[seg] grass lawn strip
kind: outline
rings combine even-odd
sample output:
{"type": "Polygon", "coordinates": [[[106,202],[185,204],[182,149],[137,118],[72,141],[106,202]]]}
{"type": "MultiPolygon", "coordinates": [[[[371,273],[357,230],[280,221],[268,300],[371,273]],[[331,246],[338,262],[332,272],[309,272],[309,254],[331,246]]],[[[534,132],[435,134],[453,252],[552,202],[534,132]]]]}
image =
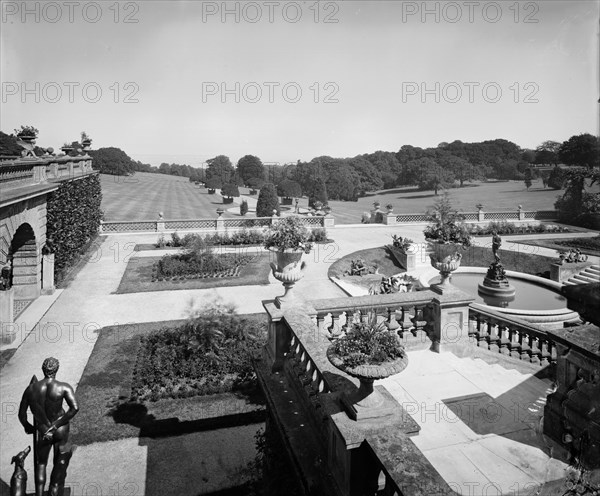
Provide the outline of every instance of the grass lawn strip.
{"type": "Polygon", "coordinates": [[[266,252],[260,254],[251,262],[241,267],[237,277],[219,277],[213,278],[153,281],[153,267],[161,257],[145,257],[141,258],[133,257],[129,261],[118,288],[115,294],[195,289],[202,289],[220,287],[252,285],[265,285],[269,283],[269,274],[271,270],[269,265],[270,253],[266,252]]]}
{"type": "MultiPolygon", "coordinates": [[[[75,444],[80,445],[146,435],[179,433],[219,427],[223,424],[236,425],[258,421],[264,414],[264,404],[257,392],[239,393],[224,393],[215,395],[161,400],[143,404],[129,402],[140,337],[144,334],[166,327],[177,327],[187,321],[173,321],[103,327],[99,332],[99,336],[76,390],[80,411],[71,424],[72,439],[75,444]]],[[[244,315],[243,318],[264,320],[263,315],[244,315]]]]}

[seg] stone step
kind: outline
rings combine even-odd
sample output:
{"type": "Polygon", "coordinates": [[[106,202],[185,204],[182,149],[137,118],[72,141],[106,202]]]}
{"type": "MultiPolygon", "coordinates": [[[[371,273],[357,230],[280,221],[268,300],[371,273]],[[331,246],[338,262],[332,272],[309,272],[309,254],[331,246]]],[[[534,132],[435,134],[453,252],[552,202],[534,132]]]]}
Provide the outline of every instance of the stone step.
{"type": "Polygon", "coordinates": [[[584,272],[579,274],[578,274],[569,279],[569,280],[576,281],[580,284],[582,284],[600,282],[600,280],[596,277],[591,277],[584,272]]]}
{"type": "Polygon", "coordinates": [[[586,268],[586,271],[600,275],[600,266],[593,265],[591,266],[586,268]]]}

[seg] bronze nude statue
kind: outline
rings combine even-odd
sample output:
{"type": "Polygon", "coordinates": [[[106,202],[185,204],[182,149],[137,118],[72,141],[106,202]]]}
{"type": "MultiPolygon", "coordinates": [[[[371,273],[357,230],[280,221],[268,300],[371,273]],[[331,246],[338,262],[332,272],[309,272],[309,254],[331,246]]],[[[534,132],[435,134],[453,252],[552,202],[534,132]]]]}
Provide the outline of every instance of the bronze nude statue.
{"type": "Polygon", "coordinates": [[[19,409],[18,417],[27,434],[34,434],[35,496],[43,496],[46,479],[46,468],[51,448],[53,448],[53,468],[51,473],[48,496],[59,496],[63,495],[67,468],[73,451],[69,439],[69,422],[78,413],[78,407],[73,388],[68,384],[55,379],[59,364],[58,359],[50,357],[45,359],[41,367],[45,378],[39,381],[34,378],[23,394],[19,409]],[[27,416],[28,408],[32,412],[34,424],[29,423],[27,416]],[[68,410],[62,408],[64,400],[67,404],[68,410]]]}
{"type": "Polygon", "coordinates": [[[496,231],[492,231],[492,251],[496,262],[500,262],[500,257],[498,253],[499,250],[502,242],[501,238],[496,231]]]}

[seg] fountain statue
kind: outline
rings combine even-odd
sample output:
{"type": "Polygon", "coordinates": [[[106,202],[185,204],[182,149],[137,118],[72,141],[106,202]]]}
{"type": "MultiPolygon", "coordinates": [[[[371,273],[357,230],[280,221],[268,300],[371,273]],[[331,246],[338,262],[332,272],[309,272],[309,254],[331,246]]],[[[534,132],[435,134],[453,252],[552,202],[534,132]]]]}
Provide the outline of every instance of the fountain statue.
{"type": "Polygon", "coordinates": [[[501,238],[495,230],[492,239],[492,249],[494,260],[489,267],[483,282],[478,285],[478,293],[485,300],[495,300],[494,303],[500,303],[501,306],[507,306],[508,302],[514,300],[515,294],[515,289],[508,281],[505,270],[500,259],[499,250],[502,242],[501,238]]]}

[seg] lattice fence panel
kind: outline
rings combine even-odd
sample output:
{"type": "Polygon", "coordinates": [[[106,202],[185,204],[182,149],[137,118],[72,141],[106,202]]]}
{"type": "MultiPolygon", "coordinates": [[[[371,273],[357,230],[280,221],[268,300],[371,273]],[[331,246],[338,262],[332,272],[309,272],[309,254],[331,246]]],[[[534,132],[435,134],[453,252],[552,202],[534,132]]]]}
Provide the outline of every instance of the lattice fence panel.
{"type": "Polygon", "coordinates": [[[271,225],[271,218],[248,218],[244,219],[225,219],[224,226],[229,229],[236,228],[248,228],[265,227],[271,225]]]}
{"type": "Polygon", "coordinates": [[[518,220],[519,216],[518,212],[485,212],[485,220],[518,220]]]}
{"type": "Polygon", "coordinates": [[[396,215],[396,223],[415,222],[427,222],[429,217],[425,214],[398,214],[400,215],[396,215]]]}
{"type": "Polygon", "coordinates": [[[553,210],[551,211],[538,211],[533,214],[535,214],[534,219],[539,220],[556,220],[557,218],[557,212],[553,210]]]}
{"type": "Polygon", "coordinates": [[[308,227],[319,227],[323,226],[324,222],[322,217],[303,217],[305,218],[301,218],[302,224],[308,227]]]}
{"type": "Polygon", "coordinates": [[[169,230],[172,229],[216,229],[216,219],[196,219],[194,220],[181,220],[165,221],[165,229],[169,230]]]}
{"type": "Polygon", "coordinates": [[[102,232],[130,232],[135,231],[156,231],[156,222],[112,222],[108,223],[102,223],[102,232]]]}
{"type": "Polygon", "coordinates": [[[463,216],[466,221],[478,221],[478,213],[468,212],[466,213],[462,213],[463,216]]]}

